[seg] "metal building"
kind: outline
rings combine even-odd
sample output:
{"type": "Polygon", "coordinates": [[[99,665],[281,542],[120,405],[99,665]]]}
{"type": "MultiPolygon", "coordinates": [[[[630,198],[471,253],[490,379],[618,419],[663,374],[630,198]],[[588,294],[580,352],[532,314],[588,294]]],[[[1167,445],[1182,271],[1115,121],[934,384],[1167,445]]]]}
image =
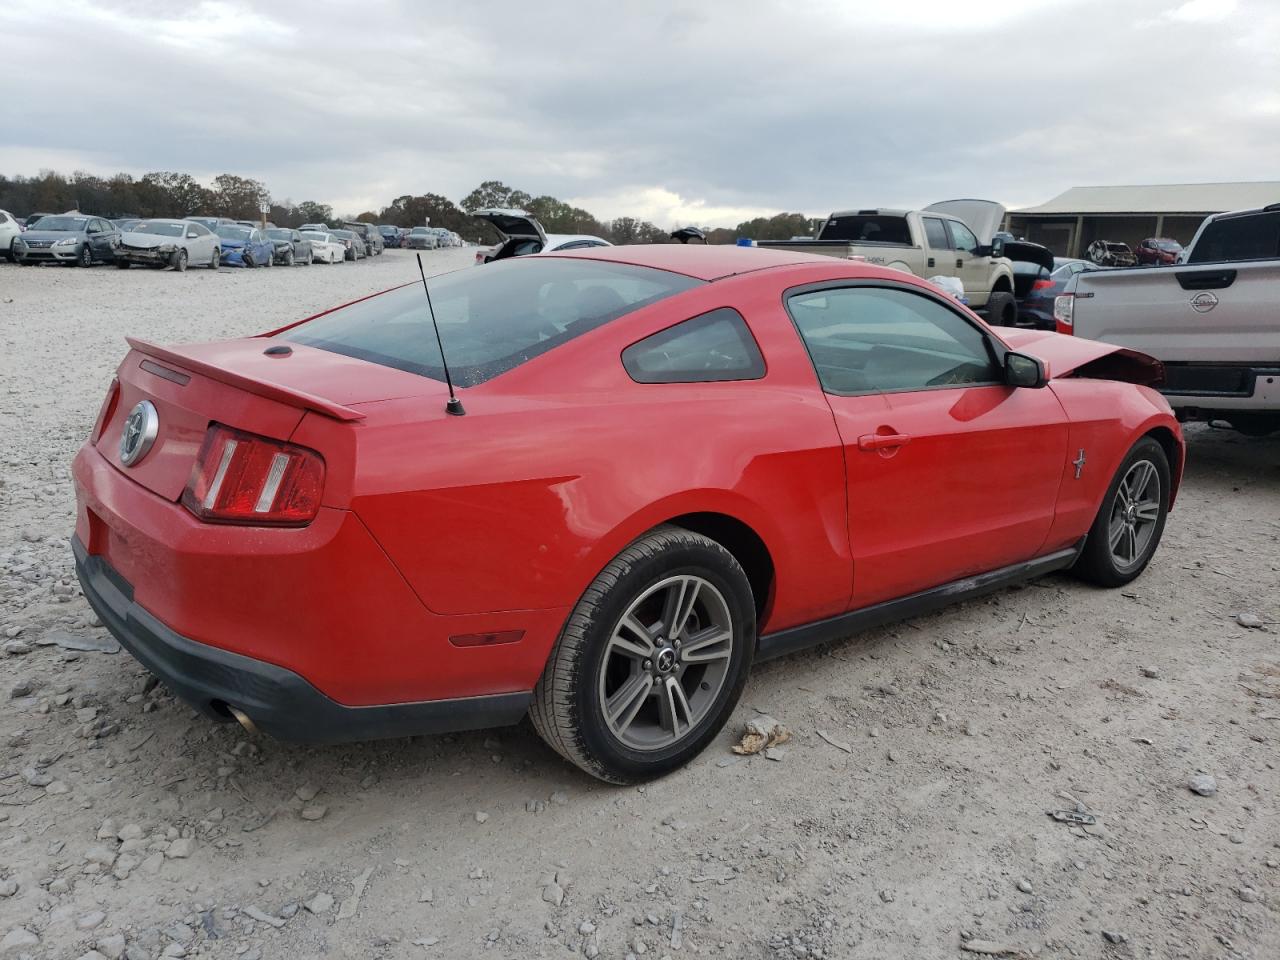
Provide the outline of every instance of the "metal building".
{"type": "Polygon", "coordinates": [[[1149,237],[1166,237],[1187,245],[1205,216],[1221,212],[1262,207],[1280,201],[1280,181],[1074,187],[1038,206],[1009,211],[1005,227],[1016,236],[1048,246],[1057,256],[1082,257],[1092,241],[1099,239],[1123,242],[1132,246],[1149,237]]]}

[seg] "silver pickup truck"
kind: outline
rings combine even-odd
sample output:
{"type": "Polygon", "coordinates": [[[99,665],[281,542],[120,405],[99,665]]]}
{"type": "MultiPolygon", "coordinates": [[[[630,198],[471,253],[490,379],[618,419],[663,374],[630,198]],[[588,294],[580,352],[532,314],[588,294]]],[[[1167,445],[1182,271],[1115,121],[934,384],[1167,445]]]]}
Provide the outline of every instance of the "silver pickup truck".
{"type": "Polygon", "coordinates": [[[1077,274],[1055,300],[1054,314],[1057,331],[1136,349],[1163,361],[1166,379],[1162,391],[1181,419],[1224,419],[1242,433],[1261,436],[1280,429],[1280,206],[1279,202],[1261,209],[1219,214],[1205,219],[1185,255],[1185,263],[1172,266],[1103,270],[1077,274]]]}

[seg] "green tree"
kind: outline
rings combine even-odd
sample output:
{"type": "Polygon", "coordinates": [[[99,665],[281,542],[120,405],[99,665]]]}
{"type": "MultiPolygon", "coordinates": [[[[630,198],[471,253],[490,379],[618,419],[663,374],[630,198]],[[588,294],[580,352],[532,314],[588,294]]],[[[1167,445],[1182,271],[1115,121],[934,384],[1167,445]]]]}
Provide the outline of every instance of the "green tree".
{"type": "Polygon", "coordinates": [[[146,173],[137,185],[138,207],[137,214],[146,217],[183,217],[207,211],[212,203],[211,193],[189,174],[164,171],[146,173]]]}
{"type": "Polygon", "coordinates": [[[261,205],[270,202],[270,195],[265,185],[258,181],[230,174],[221,174],[213,180],[213,200],[217,214],[235,219],[256,220],[261,216],[260,209],[261,205]]]}
{"type": "Polygon", "coordinates": [[[295,208],[299,218],[299,223],[323,223],[332,226],[335,220],[333,211],[331,206],[313,201],[303,201],[295,208]]]}
{"type": "Polygon", "coordinates": [[[529,194],[509,187],[499,181],[485,181],[463,199],[460,203],[461,208],[468,213],[487,208],[503,208],[528,209],[534,200],[529,194]]]}

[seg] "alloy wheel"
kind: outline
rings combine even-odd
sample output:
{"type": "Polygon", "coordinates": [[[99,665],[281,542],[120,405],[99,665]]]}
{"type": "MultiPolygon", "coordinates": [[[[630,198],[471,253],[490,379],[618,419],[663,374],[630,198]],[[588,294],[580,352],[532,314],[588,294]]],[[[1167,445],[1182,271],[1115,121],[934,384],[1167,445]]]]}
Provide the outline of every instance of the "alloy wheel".
{"type": "Polygon", "coordinates": [[[1151,543],[1160,517],[1163,493],[1159,473],[1155,465],[1148,460],[1142,459],[1134,462],[1118,485],[1112,507],[1108,530],[1108,540],[1112,557],[1118,569],[1128,570],[1141,561],[1151,543]]]}
{"type": "Polygon", "coordinates": [[[698,728],[713,707],[728,676],[733,649],[734,623],[724,594],[705,578],[687,574],[666,577],[644,591],[627,608],[611,634],[602,658],[598,678],[599,701],[606,727],[617,740],[635,751],[656,751],[672,746],[698,728]]]}

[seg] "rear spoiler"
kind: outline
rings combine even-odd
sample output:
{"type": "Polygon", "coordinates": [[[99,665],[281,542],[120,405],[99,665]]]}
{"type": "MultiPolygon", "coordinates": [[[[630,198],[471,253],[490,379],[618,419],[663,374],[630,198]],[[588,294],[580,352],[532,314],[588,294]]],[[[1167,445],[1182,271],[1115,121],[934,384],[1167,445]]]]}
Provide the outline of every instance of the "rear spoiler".
{"type": "Polygon", "coordinates": [[[225,368],[192,358],[177,351],[168,349],[133,337],[126,337],[126,341],[132,349],[158,360],[162,360],[208,378],[266,398],[311,411],[345,422],[364,419],[366,414],[296,389],[241,375],[225,368]]]}

